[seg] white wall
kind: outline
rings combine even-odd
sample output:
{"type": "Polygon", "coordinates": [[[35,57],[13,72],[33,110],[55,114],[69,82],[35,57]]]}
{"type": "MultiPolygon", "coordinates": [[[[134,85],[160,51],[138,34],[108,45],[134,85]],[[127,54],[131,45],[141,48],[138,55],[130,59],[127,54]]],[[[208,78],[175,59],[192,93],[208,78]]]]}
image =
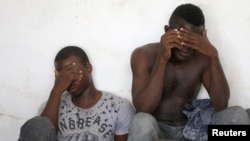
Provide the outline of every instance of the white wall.
{"type": "MultiPolygon", "coordinates": [[[[210,40],[217,48],[220,54],[221,61],[231,88],[231,94],[230,105],[240,105],[246,108],[250,106],[250,49],[249,45],[250,21],[250,2],[246,0],[147,0],[58,0],[0,0],[0,65],[1,69],[0,76],[0,88],[1,92],[0,107],[0,141],[13,141],[17,140],[21,125],[29,118],[35,115],[41,103],[47,99],[54,80],[53,67],[53,60],[58,50],[67,45],[77,45],[83,47],[89,55],[91,61],[94,67],[93,75],[97,88],[113,92],[121,96],[131,100],[130,90],[131,84],[130,57],[132,50],[138,46],[151,42],[158,42],[163,32],[163,27],[168,21],[169,16],[176,6],[182,3],[191,2],[198,5],[203,9],[206,19],[206,25],[210,40]]],[[[207,97],[206,91],[202,90],[200,97],[207,97]]]]}

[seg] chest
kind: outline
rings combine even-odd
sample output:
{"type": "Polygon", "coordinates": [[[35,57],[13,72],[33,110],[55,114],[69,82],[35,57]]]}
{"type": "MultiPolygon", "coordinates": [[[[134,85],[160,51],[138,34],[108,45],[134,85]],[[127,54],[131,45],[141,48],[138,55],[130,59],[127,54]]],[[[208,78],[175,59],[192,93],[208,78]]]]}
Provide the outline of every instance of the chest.
{"type": "Polygon", "coordinates": [[[203,67],[198,65],[192,64],[177,65],[173,65],[169,64],[171,65],[167,65],[164,78],[164,91],[170,93],[184,94],[188,93],[192,94],[197,92],[198,88],[199,89],[202,82],[202,77],[203,67]]]}
{"type": "Polygon", "coordinates": [[[117,115],[116,113],[117,107],[113,106],[111,102],[106,102],[102,101],[98,103],[95,107],[88,109],[82,109],[78,107],[74,106],[72,102],[68,100],[64,100],[61,104],[59,111],[59,119],[58,123],[60,132],[59,137],[63,139],[61,140],[66,140],[70,138],[76,138],[85,140],[91,138],[98,138],[104,141],[109,141],[113,139],[114,137],[115,129],[116,131],[115,126],[117,119],[117,115]]]}

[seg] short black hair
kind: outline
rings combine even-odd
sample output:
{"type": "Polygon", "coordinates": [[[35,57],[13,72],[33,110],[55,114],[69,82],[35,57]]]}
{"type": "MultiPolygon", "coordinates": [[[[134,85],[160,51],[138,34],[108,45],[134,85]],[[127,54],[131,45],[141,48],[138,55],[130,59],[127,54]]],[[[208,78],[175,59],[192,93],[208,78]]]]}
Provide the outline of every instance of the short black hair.
{"type": "Polygon", "coordinates": [[[202,11],[198,6],[188,3],[187,4],[183,4],[178,6],[173,12],[171,16],[169,21],[170,23],[174,21],[177,18],[181,18],[185,20],[189,23],[193,24],[195,26],[199,26],[203,25],[203,26],[205,25],[205,21],[204,16],[202,11]]]}
{"type": "Polygon", "coordinates": [[[74,56],[78,57],[84,67],[85,66],[89,63],[89,61],[88,57],[85,51],[81,48],[77,46],[65,46],[67,47],[63,47],[57,54],[55,58],[54,63],[55,63],[68,58],[69,57],[73,55],[74,56]]]}

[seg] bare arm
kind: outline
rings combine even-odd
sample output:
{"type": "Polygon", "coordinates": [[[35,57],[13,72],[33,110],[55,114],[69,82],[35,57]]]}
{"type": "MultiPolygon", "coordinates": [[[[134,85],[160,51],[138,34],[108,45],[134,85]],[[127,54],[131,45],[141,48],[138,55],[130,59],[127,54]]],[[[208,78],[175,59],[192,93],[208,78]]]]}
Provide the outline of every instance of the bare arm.
{"type": "Polygon", "coordinates": [[[41,112],[41,116],[43,116],[49,118],[52,122],[56,128],[57,130],[58,126],[58,115],[60,102],[61,94],[64,93],[60,91],[54,90],[56,88],[53,88],[51,92],[46,105],[42,113],[41,112]]]}
{"type": "Polygon", "coordinates": [[[212,103],[216,110],[221,110],[227,107],[229,98],[230,96],[230,92],[227,80],[226,79],[222,66],[221,66],[217,50],[216,49],[209,41],[206,34],[206,30],[205,29],[202,35],[192,32],[189,31],[185,29],[181,29],[180,38],[184,41],[183,44],[184,45],[192,48],[205,55],[209,57],[210,62],[209,66],[204,72],[202,80],[205,88],[206,88],[211,99],[212,103]]]}
{"type": "Polygon", "coordinates": [[[153,56],[154,56],[152,52],[144,48],[137,48],[133,53],[131,57],[131,66],[133,78],[132,83],[132,97],[134,105],[136,109],[136,112],[143,112],[152,113],[157,107],[161,99],[164,82],[164,77],[165,73],[166,65],[168,61],[171,56],[171,48],[175,47],[176,46],[176,42],[178,42],[176,31],[172,30],[171,30],[162,36],[161,40],[161,44],[158,47],[154,46],[158,52],[155,59],[153,56]],[[150,64],[151,61],[152,63],[152,59],[155,60],[153,64],[150,64]]]}
{"type": "Polygon", "coordinates": [[[160,62],[159,59],[157,59],[153,68],[151,72],[150,73],[149,67],[150,67],[146,58],[147,56],[138,50],[132,54],[131,65],[133,75],[132,88],[132,94],[133,102],[137,113],[138,112],[146,112],[151,113],[155,110],[158,105],[160,101],[162,92],[164,75],[166,62],[164,61],[160,62]]]}
{"type": "Polygon", "coordinates": [[[210,67],[208,73],[209,82],[205,82],[205,86],[208,91],[209,94],[214,107],[219,111],[220,110],[225,109],[228,105],[228,101],[230,96],[230,92],[229,88],[228,83],[224,74],[224,72],[220,63],[219,56],[217,55],[215,56],[211,56],[210,59],[210,67]]]}
{"type": "Polygon", "coordinates": [[[56,77],[53,89],[52,89],[46,105],[41,115],[42,116],[49,118],[53,123],[57,130],[58,126],[58,118],[59,108],[61,96],[66,89],[67,89],[71,82],[77,78],[78,78],[82,75],[78,72],[76,72],[75,65],[74,63],[67,66],[59,72],[57,71],[55,71],[55,75],[56,77]]]}

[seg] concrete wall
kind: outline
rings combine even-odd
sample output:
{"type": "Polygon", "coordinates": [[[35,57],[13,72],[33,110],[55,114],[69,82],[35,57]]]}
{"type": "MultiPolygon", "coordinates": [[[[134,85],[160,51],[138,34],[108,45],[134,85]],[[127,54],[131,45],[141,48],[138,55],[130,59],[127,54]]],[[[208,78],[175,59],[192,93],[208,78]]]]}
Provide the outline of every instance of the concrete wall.
{"type": "MultiPolygon", "coordinates": [[[[230,85],[231,91],[230,105],[240,105],[246,108],[250,106],[250,49],[249,45],[250,21],[250,2],[246,0],[150,0],[57,0],[0,0],[0,65],[1,69],[0,74],[0,88],[1,92],[0,107],[0,141],[13,141],[17,140],[21,125],[29,118],[37,114],[38,108],[48,97],[54,81],[54,73],[53,60],[58,50],[67,45],[75,45],[83,47],[88,53],[94,69],[93,74],[96,85],[98,89],[114,92],[116,94],[131,100],[131,82],[130,55],[133,49],[144,44],[151,42],[158,42],[163,32],[163,26],[167,23],[171,13],[178,4],[190,2],[196,4],[202,8],[206,18],[206,27],[208,30],[208,36],[210,40],[217,48],[220,54],[221,61],[230,85]]],[[[200,97],[208,97],[203,88],[200,97]]]]}

